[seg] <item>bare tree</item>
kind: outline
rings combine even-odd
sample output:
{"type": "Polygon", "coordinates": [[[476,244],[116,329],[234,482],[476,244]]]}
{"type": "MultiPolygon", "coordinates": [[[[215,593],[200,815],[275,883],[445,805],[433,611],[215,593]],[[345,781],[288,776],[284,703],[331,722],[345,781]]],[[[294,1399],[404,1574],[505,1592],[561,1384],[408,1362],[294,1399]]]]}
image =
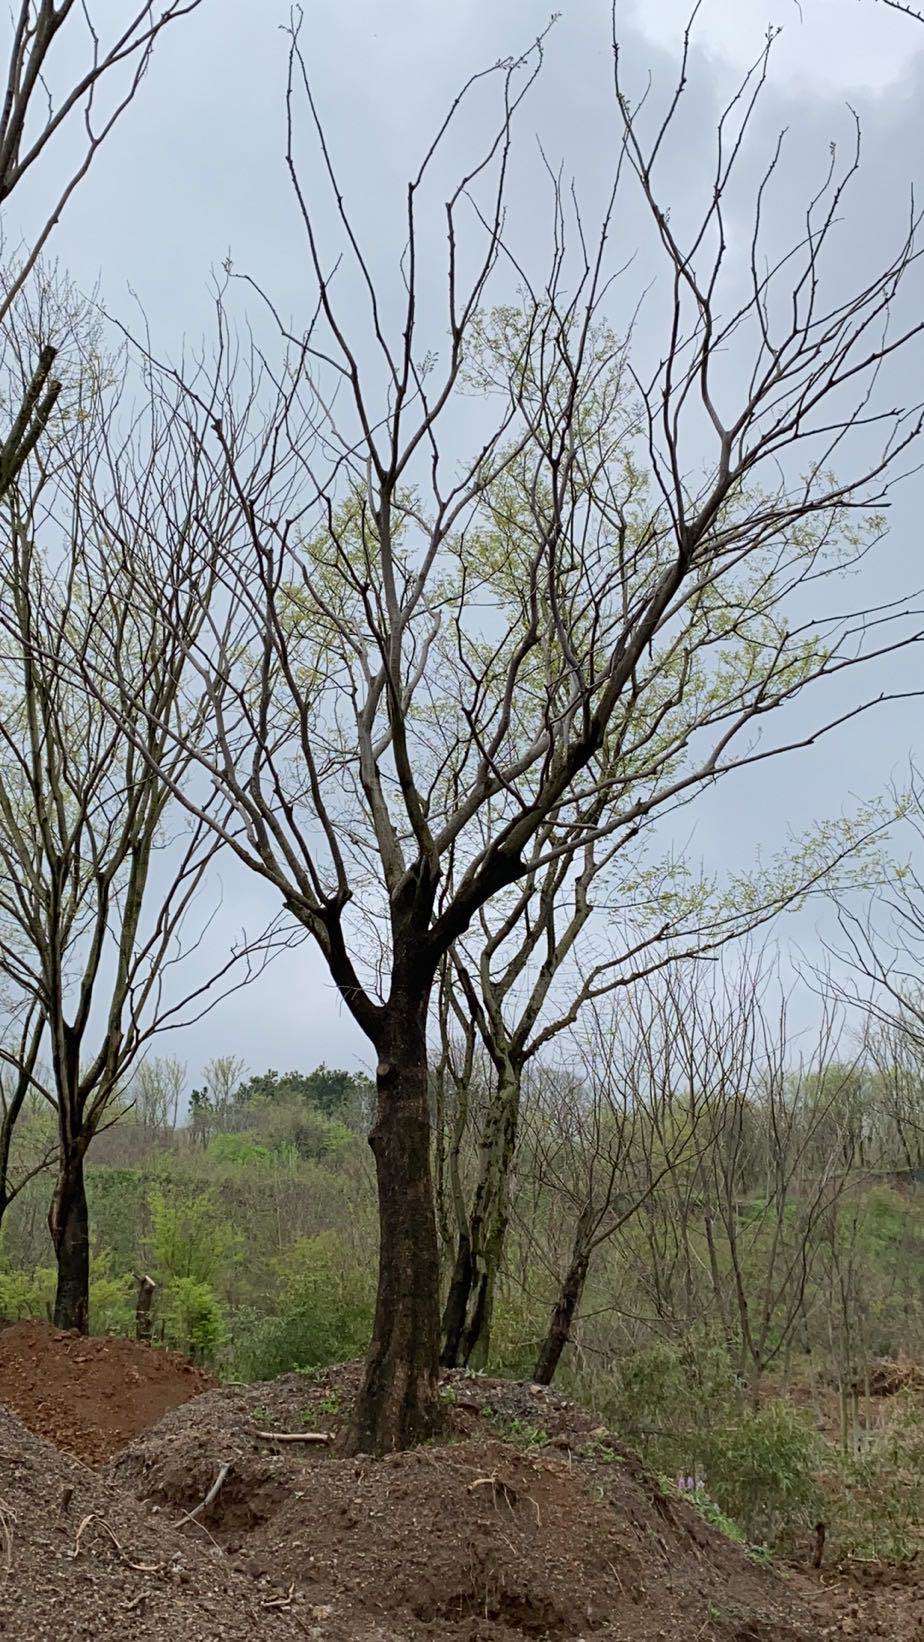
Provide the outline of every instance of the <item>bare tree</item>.
{"type": "Polygon", "coordinates": [[[206,1146],[214,1134],[222,1132],[232,1126],[239,1107],[237,1098],[246,1072],[246,1065],[243,1059],[232,1055],[213,1057],[203,1068],[201,1083],[191,1092],[190,1107],[192,1127],[197,1138],[206,1146]]]}
{"type": "MultiPolygon", "coordinates": [[[[670,971],[626,996],[589,1058],[584,1106],[549,1127],[538,1151],[538,1171],[554,1205],[525,1227],[534,1259],[551,1274],[558,1291],[550,1329],[537,1368],[554,1361],[574,1332],[589,1267],[583,1256],[611,1244],[613,1251],[581,1333],[594,1335],[599,1317],[610,1311],[626,1324],[673,1341],[688,1341],[702,1327],[724,1346],[724,1361],[737,1382],[739,1399],[756,1398],[768,1369],[787,1364],[794,1339],[808,1351],[822,1301],[822,1270],[844,1197],[856,1175],[851,1150],[850,1102],[855,1085],[855,1063],[840,1059],[841,1023],[832,1002],[804,1052],[791,1028],[785,991],[763,960],[747,952],[742,961],[670,971]],[[609,1291],[615,1274],[628,1274],[629,1312],[609,1291]],[[623,1125],[599,1124],[594,1109],[627,1111],[623,1125]],[[610,1162],[618,1168],[611,1187],[610,1162]]],[[[527,1146],[518,1170],[521,1181],[537,1173],[527,1146]]],[[[524,1236],[519,1202],[515,1221],[524,1236]]]]}
{"type": "Polygon", "coordinates": [[[756,1400],[765,1372],[782,1356],[804,1317],[807,1289],[829,1220],[849,1181],[854,1160],[851,1128],[843,1123],[845,1094],[854,1088],[854,1064],[840,1059],[841,1021],[829,1000],[809,1054],[794,1056],[787,1000],[780,987],[775,1004],[759,972],[750,974],[736,1030],[747,1045],[747,1074],[724,1080],[719,1095],[722,1108],[722,1144],[707,1151],[696,1174],[713,1299],[738,1376],[756,1400]]]}
{"type": "Polygon", "coordinates": [[[53,1161],[53,1155],[43,1154],[13,1175],[11,1157],[15,1130],[30,1097],[36,1092],[35,1077],[45,1025],[43,1013],[33,999],[25,1007],[8,1012],[5,1031],[0,1041],[0,1180],[0,1227],[7,1209],[26,1184],[53,1161]]]}
{"type": "Polygon", "coordinates": [[[889,1132],[884,1136],[886,1161],[894,1169],[896,1147],[907,1172],[918,1175],[924,1165],[924,993],[921,978],[924,955],[924,880],[916,863],[924,837],[924,796],[917,770],[913,770],[908,790],[900,798],[904,832],[911,850],[906,858],[895,863],[887,881],[862,900],[855,895],[834,895],[839,933],[826,944],[830,967],[821,980],[861,1019],[865,1057],[874,1077],[874,1102],[889,1132]]]}
{"type": "Polygon", "coordinates": [[[273,925],[251,947],[244,938],[210,968],[175,987],[173,971],[201,945],[212,914],[204,914],[196,934],[189,929],[206,872],[221,845],[205,818],[222,795],[202,793],[203,819],[194,819],[171,798],[204,720],[199,702],[186,691],[185,648],[202,608],[183,605],[164,587],[158,616],[135,605],[129,568],[133,546],[149,531],[209,536],[214,522],[198,437],[163,400],[151,399],[116,447],[111,442],[121,386],[88,376],[69,439],[57,445],[53,470],[36,454],[29,491],[21,484],[5,500],[6,552],[0,579],[0,674],[4,710],[0,733],[0,973],[31,1036],[23,1066],[58,1115],[57,1177],[48,1221],[59,1267],[54,1319],[60,1327],[87,1328],[89,1242],[83,1163],[93,1136],[109,1121],[134,1065],[154,1033],[195,1019],[270,954],[277,936],[273,925]],[[131,673],[137,695],[130,734],[79,681],[101,653],[131,673]],[[104,568],[92,554],[101,497],[106,500],[110,529],[104,568]],[[47,1049],[50,1071],[41,1077],[34,1067],[40,1041],[47,1049]]]}
{"type": "Polygon", "coordinates": [[[901,1031],[918,1052],[924,1052],[924,991],[920,985],[924,953],[924,880],[914,862],[924,840],[924,793],[917,772],[913,770],[911,784],[900,805],[912,855],[895,866],[888,882],[858,906],[856,897],[836,896],[840,940],[827,943],[828,954],[844,977],[837,988],[844,999],[863,1009],[873,1024],[901,1031]]]}
{"type": "MultiPolygon", "coordinates": [[[[100,6],[76,0],[20,0],[10,18],[0,110],[0,211],[27,180],[48,169],[46,161],[66,140],[71,143],[72,163],[41,216],[39,226],[5,271],[0,290],[0,326],[6,322],[16,298],[26,283],[75,189],[86,175],[99,148],[133,100],[146,73],[158,36],[170,23],[195,11],[203,0],[165,0],[159,8],[150,0],[126,12],[114,33],[103,38],[97,21],[100,6]],[[74,61],[63,84],[56,83],[57,47],[65,39],[74,61]],[[105,107],[99,108],[102,82],[111,83],[118,89],[105,107]]],[[[18,410],[0,447],[0,499],[7,492],[45,430],[60,394],[61,382],[53,375],[60,342],[57,330],[41,338],[31,362],[24,371],[18,410]]]]}
{"type": "MultiPolygon", "coordinates": [[[[608,995],[637,984],[683,958],[708,957],[836,880],[866,873],[866,849],[885,824],[875,811],[841,829],[832,824],[798,844],[792,840],[784,863],[721,883],[696,877],[675,860],[652,864],[620,836],[610,839],[606,783],[584,820],[595,836],[573,862],[563,853],[546,861],[551,827],[541,829],[530,855],[540,868],[529,866],[514,890],[481,910],[469,936],[456,945],[440,985],[449,992],[455,1023],[463,1035],[476,1026],[495,1071],[494,1089],[480,1119],[478,1169],[468,1206],[454,1189],[456,1255],[443,1314],[442,1363],[483,1366],[489,1350],[493,1296],[508,1220],[508,1179],[515,1143],[524,1069],[608,995]]],[[[447,1162],[454,1181],[459,1177],[453,1159],[465,1137],[464,1096],[453,1103],[453,1134],[447,1162]]]]}
{"type": "Polygon", "coordinates": [[[598,941],[597,962],[575,965],[575,950],[586,942],[596,896],[605,904],[628,906],[635,894],[626,875],[616,886],[599,882],[624,840],[606,840],[605,799],[597,796],[591,828],[603,835],[584,847],[578,863],[548,847],[555,828],[543,827],[530,852],[530,864],[512,893],[481,909],[474,931],[481,945],[464,940],[456,944],[442,975],[441,988],[464,1039],[477,1029],[493,1069],[493,1086],[477,1125],[478,1165],[468,1204],[459,1190],[458,1154],[466,1138],[467,1100],[461,1091],[453,1105],[454,1123],[449,1152],[455,1219],[455,1256],[443,1314],[442,1363],[483,1367],[489,1350],[494,1295],[509,1215],[508,1184],[517,1136],[524,1073],[528,1065],[577,1019],[582,1007],[620,985],[629,985],[665,960],[677,930],[671,917],[656,930],[636,931],[622,943],[613,938],[598,941]]]}
{"type": "Polygon", "coordinates": [[[622,1008],[593,1006],[580,1031],[574,1077],[555,1081],[551,1104],[544,1099],[529,1113],[529,1169],[552,1195],[556,1215],[566,1216],[571,1237],[546,1335],[539,1348],[532,1378],[539,1384],[551,1383],[576,1321],[593,1256],[637,1215],[663,1181],[692,1164],[714,1142],[721,1119],[713,1100],[708,1071],[709,1045],[697,1029],[704,1016],[695,973],[678,966],[657,980],[636,985],[622,1008]]]}
{"type": "MultiPolygon", "coordinates": [[[[838,613],[825,571],[872,544],[891,469],[919,431],[920,413],[873,408],[877,380],[920,327],[883,339],[882,330],[914,255],[912,238],[849,298],[824,298],[824,270],[854,162],[841,175],[833,161],[787,256],[762,259],[763,204],[778,167],[774,156],[756,197],[745,294],[723,314],[719,292],[728,254],[722,205],[765,68],[765,58],[723,117],[702,219],[682,244],[656,189],[654,166],[671,130],[688,68],[652,137],[616,82],[623,136],[611,198],[595,241],[570,198],[551,182],[552,259],[539,280],[519,266],[520,301],[490,308],[491,281],[509,264],[504,198],[514,117],[541,61],[542,41],[524,58],[472,78],[453,105],[407,190],[400,321],[394,329],[342,196],[296,36],[290,54],[288,159],[318,298],[311,326],[297,335],[280,319],[285,357],[273,363],[253,342],[219,402],[189,386],[190,405],[207,409],[227,527],[212,543],[223,591],[183,642],[214,719],[213,745],[193,756],[236,815],[221,834],[319,944],[342,999],[377,1051],[378,1108],[372,1132],[382,1232],[374,1333],[351,1433],[354,1447],[383,1450],[423,1438],[438,1422],[439,1267],[431,1174],[426,1027],[432,987],[444,958],[489,900],[553,858],[574,856],[588,844],[587,804],[605,786],[609,837],[629,842],[643,821],[705,784],[818,736],[863,709],[860,702],[771,742],[757,735],[773,714],[809,688],[911,641],[902,609],[838,613]],[[624,396],[628,348],[603,321],[612,286],[607,239],[625,186],[640,187],[665,262],[669,300],[663,359],[649,378],[630,370],[639,416],[613,419],[613,393],[624,396]],[[447,233],[445,354],[428,352],[425,311],[436,285],[419,237],[421,208],[460,110],[495,84],[501,89],[500,119],[441,212],[447,233]],[[297,154],[296,113],[306,103],[353,269],[366,296],[371,341],[350,335],[297,154]],[[466,452],[462,414],[476,390],[482,415],[466,452]],[[858,427],[884,433],[872,457],[850,443],[858,427]],[[743,365],[732,388],[720,366],[733,350],[743,365]],[[734,689],[709,690],[739,656],[734,689]],[[460,242],[466,209],[477,241],[460,242]]],[[[135,573],[151,599],[202,572],[201,557],[152,540],[135,573]]],[[[139,704],[124,672],[122,720],[130,724],[139,704]]],[[[182,795],[192,814],[207,818],[190,780],[182,795]]],[[[227,323],[221,320],[222,359],[234,361],[227,323]]]]}
{"type": "Polygon", "coordinates": [[[913,1027],[917,1017],[900,1010],[887,1022],[867,1021],[863,1038],[864,1050],[872,1076],[872,1093],[876,1126],[876,1161],[879,1168],[896,1173],[902,1172],[919,1181],[924,1181],[924,1047],[913,1027]]]}
{"type": "Polygon", "coordinates": [[[128,1098],[137,1120],[145,1130],[160,1136],[170,1135],[176,1129],[180,1104],[186,1087],[187,1075],[186,1065],[174,1056],[157,1056],[142,1061],[135,1072],[128,1090],[128,1098]]]}

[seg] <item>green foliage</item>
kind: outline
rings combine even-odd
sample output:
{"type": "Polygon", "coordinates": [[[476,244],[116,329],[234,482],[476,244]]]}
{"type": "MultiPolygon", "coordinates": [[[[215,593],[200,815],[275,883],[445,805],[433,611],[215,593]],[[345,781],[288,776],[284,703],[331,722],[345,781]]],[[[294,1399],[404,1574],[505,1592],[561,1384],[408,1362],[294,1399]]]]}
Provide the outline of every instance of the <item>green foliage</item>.
{"type": "Polygon", "coordinates": [[[327,1233],[300,1240],[276,1267],[279,1295],[275,1314],[264,1318],[252,1311],[238,1315],[236,1319],[234,1373],[244,1379],[267,1379],[289,1370],[300,1370],[347,1359],[364,1350],[372,1327],[373,1292],[370,1271],[362,1270],[344,1259],[344,1251],[336,1238],[327,1233]]]}
{"type": "Polygon", "coordinates": [[[866,1247],[874,1254],[883,1254],[899,1246],[908,1233],[909,1219],[907,1202],[898,1191],[885,1185],[871,1187],[863,1196],[863,1223],[861,1234],[866,1247]]]}
{"type": "Polygon", "coordinates": [[[372,1083],[365,1075],[351,1073],[343,1069],[329,1068],[323,1063],[309,1074],[291,1071],[282,1075],[273,1069],[250,1077],[237,1091],[236,1100],[244,1106],[259,1102],[287,1103],[296,1102],[328,1118],[338,1118],[356,1123],[371,1112],[372,1083]]]}
{"type": "Polygon", "coordinates": [[[104,1251],[91,1259],[90,1302],[90,1327],[94,1333],[119,1334],[131,1334],[134,1327],[134,1284],[131,1275],[112,1273],[109,1252],[104,1251]]]}
{"type": "Polygon", "coordinates": [[[211,1285],[241,1247],[240,1234],[228,1223],[226,1214],[213,1196],[207,1192],[195,1197],[169,1197],[159,1188],[155,1188],[150,1196],[151,1230],[151,1247],[154,1268],[162,1281],[174,1278],[191,1279],[211,1285]]]}
{"type": "Polygon", "coordinates": [[[840,1553],[892,1562],[910,1560],[920,1551],[924,1508],[924,1410],[908,1401],[895,1409],[885,1430],[876,1434],[859,1455],[833,1455],[822,1476],[826,1521],[840,1553]]]}
{"type": "Polygon", "coordinates": [[[737,1536],[751,1543],[775,1539],[783,1524],[804,1524],[821,1505],[817,1477],[822,1451],[816,1434],[792,1405],[779,1399],[746,1409],[723,1343],[701,1329],[690,1334],[683,1348],[659,1341],[620,1362],[616,1390],[606,1401],[607,1420],[640,1446],[648,1459],[667,1475],[692,1479],[684,1494],[726,1533],[730,1522],[737,1525],[737,1536]]]}
{"type": "MultiPolygon", "coordinates": [[[[108,1252],[91,1259],[90,1294],[90,1325],[94,1333],[127,1333],[131,1331],[133,1320],[131,1276],[112,1274],[108,1252]]],[[[27,1318],[47,1319],[52,1315],[57,1279],[55,1266],[39,1266],[29,1272],[0,1267],[0,1317],[15,1321],[27,1318]]]]}
{"type": "Polygon", "coordinates": [[[232,1132],[213,1135],[209,1141],[206,1150],[208,1158],[219,1165],[224,1164],[242,1168],[273,1166],[273,1155],[269,1148],[258,1143],[250,1134],[232,1132]]]}
{"type": "Polygon", "coordinates": [[[86,1170],[86,1184],[90,1222],[92,1229],[94,1246],[106,1250],[113,1270],[128,1272],[132,1270],[138,1259],[137,1239],[138,1227],[144,1215],[147,1184],[141,1169],[104,1166],[86,1170]]]}
{"type": "Polygon", "coordinates": [[[227,1339],[227,1327],[220,1301],[209,1284],[192,1277],[176,1277],[168,1285],[164,1296],[161,1313],[166,1343],[199,1361],[212,1361],[227,1339]]]}
{"type": "MultiPolygon", "coordinates": [[[[704,1329],[691,1330],[682,1348],[661,1340],[623,1358],[616,1366],[615,1383],[604,1401],[607,1415],[617,1429],[644,1435],[647,1427],[702,1432],[704,1408],[712,1419],[722,1419],[733,1407],[739,1391],[724,1345],[704,1329]]],[[[684,1436],[660,1456],[667,1469],[688,1469],[689,1445],[684,1436]]]]}
{"type": "Polygon", "coordinates": [[[682,1488],[672,1479],[662,1476],[659,1480],[665,1493],[675,1493],[681,1498],[693,1505],[705,1521],[737,1543],[745,1544],[745,1535],[740,1525],[724,1513],[703,1487],[682,1488]]]}
{"type": "Polygon", "coordinates": [[[39,1268],[30,1273],[26,1271],[0,1268],[0,1317],[14,1321],[32,1317],[47,1317],[54,1298],[56,1274],[54,1268],[39,1268]]]}
{"type": "Polygon", "coordinates": [[[740,1524],[749,1540],[775,1538],[783,1522],[793,1525],[813,1520],[820,1508],[821,1497],[816,1474],[821,1456],[817,1436],[797,1410],[783,1400],[775,1400],[747,1413],[730,1428],[712,1432],[706,1445],[706,1488],[721,1510],[740,1524]]]}
{"type": "Polygon", "coordinates": [[[307,1425],[313,1410],[332,1416],[338,1415],[342,1411],[343,1401],[341,1393],[335,1389],[331,1389],[311,1408],[305,1410],[305,1420],[307,1425]]]}
{"type": "Polygon", "coordinates": [[[511,1443],[526,1450],[544,1445],[548,1440],[548,1432],[543,1428],[515,1416],[507,1416],[493,1411],[486,1405],[485,1414],[500,1437],[511,1443]]]}
{"type": "Polygon", "coordinates": [[[498,1295],[495,1304],[489,1359],[490,1373],[514,1379],[531,1379],[536,1359],[537,1346],[547,1327],[550,1308],[537,1302],[532,1293],[527,1295],[518,1290],[506,1290],[498,1295]]]}
{"type": "Polygon", "coordinates": [[[329,1117],[300,1102],[269,1102],[253,1109],[255,1128],[264,1147],[276,1158],[315,1161],[335,1159],[354,1144],[354,1134],[339,1118],[329,1117]]]}

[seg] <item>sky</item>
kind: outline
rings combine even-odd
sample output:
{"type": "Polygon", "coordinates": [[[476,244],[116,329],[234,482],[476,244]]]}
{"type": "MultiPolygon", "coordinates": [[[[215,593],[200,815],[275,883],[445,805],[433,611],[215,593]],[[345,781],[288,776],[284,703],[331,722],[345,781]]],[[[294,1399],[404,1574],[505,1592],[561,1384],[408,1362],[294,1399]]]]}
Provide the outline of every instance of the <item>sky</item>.
{"type": "MultiPolygon", "coordinates": [[[[270,0],[206,0],[197,13],[164,36],[140,94],[69,207],[53,241],[54,253],[83,287],[97,286],[110,312],[131,323],[140,303],[160,347],[173,354],[200,339],[210,320],[210,278],[228,256],[270,289],[283,311],[298,313],[307,299],[304,252],[284,164],[285,8],[270,0]]],[[[832,141],[848,142],[855,108],[863,127],[864,169],[845,215],[840,242],[848,274],[905,225],[911,182],[924,183],[924,26],[871,0],[705,0],[695,22],[683,140],[664,158],[662,191],[679,213],[708,179],[715,112],[760,50],[768,28],[780,28],[748,167],[758,165],[779,126],[790,128],[789,203],[797,211],[807,181],[822,170],[832,141]]],[[[546,24],[550,6],[531,0],[314,0],[304,8],[303,46],[346,191],[376,257],[400,252],[404,182],[462,78],[500,57],[520,53],[546,24]]],[[[687,813],[673,841],[712,866],[781,849],[787,834],[901,779],[919,736],[920,705],[913,703],[864,718],[839,738],[722,788],[687,813]]],[[[527,247],[544,228],[535,138],[593,203],[609,178],[616,128],[612,95],[609,0],[558,0],[559,17],[547,40],[545,69],[520,124],[512,208],[527,247]]],[[[317,955],[307,942],[201,1023],[161,1045],[188,1062],[192,1082],[209,1055],[233,1052],[255,1069],[336,1064],[368,1068],[371,1052],[341,1006],[317,955]]],[[[629,82],[640,90],[649,72],[662,93],[674,80],[689,0],[617,0],[616,27],[629,82]]],[[[889,542],[876,568],[877,589],[924,584],[920,532],[924,480],[913,477],[893,509],[889,542]]],[[[221,912],[209,936],[216,947],[273,909],[264,886],[230,866],[223,872],[221,912]]],[[[118,18],[119,0],[93,7],[101,20],[118,18]]],[[[921,388],[911,379],[902,387],[914,399],[921,388]]],[[[631,242],[632,220],[618,226],[631,242]]]]}

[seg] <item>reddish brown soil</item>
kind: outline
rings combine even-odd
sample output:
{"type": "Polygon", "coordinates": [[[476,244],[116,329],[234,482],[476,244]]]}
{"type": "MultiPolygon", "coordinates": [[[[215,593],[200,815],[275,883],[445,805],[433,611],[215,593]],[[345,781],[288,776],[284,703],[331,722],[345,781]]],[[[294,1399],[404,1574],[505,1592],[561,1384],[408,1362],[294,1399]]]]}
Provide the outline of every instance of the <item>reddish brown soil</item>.
{"type": "Polygon", "coordinates": [[[107,1460],[171,1409],[215,1385],[214,1380],[177,1354],[115,1338],[87,1338],[74,1333],[61,1333],[38,1321],[21,1321],[0,1329],[0,1402],[17,1414],[29,1429],[53,1442],[57,1447],[91,1464],[107,1460]]]}

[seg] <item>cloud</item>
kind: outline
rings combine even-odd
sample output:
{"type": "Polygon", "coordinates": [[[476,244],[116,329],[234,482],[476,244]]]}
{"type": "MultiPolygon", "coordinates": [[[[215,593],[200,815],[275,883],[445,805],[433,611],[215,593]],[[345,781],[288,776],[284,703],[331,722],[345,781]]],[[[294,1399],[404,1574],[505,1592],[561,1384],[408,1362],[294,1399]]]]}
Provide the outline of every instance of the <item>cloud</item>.
{"type": "MultiPolygon", "coordinates": [[[[915,56],[924,50],[924,26],[883,6],[879,0],[704,0],[693,27],[697,45],[741,70],[757,57],[769,27],[782,29],[774,51],[774,74],[795,88],[836,96],[860,89],[881,93],[903,78],[915,56]]],[[[692,11],[691,0],[621,0],[616,12],[662,49],[675,50],[692,11]]]]}

